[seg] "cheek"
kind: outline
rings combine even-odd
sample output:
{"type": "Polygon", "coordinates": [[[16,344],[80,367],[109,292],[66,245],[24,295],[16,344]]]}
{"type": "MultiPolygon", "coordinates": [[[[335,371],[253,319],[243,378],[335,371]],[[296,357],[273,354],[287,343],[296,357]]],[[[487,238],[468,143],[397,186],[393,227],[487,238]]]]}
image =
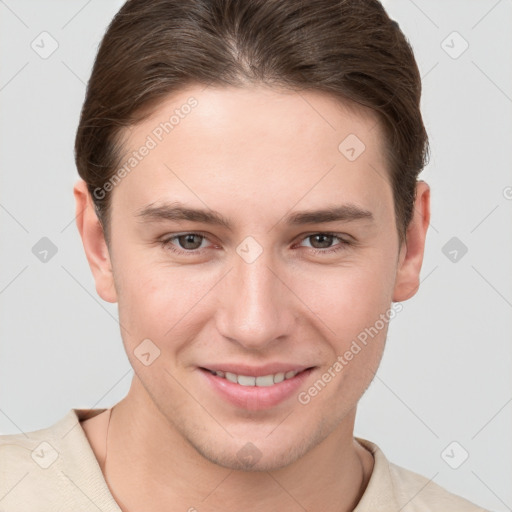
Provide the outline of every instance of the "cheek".
{"type": "Polygon", "coordinates": [[[370,265],[347,268],[340,268],[330,274],[310,279],[309,286],[304,287],[305,302],[310,301],[312,310],[319,319],[317,323],[324,336],[325,364],[316,381],[302,391],[298,397],[299,403],[312,408],[308,411],[329,409],[334,417],[341,418],[356,404],[371,382],[378,368],[384,348],[389,322],[397,313],[391,302],[393,278],[393,268],[381,258],[375,258],[370,265]]]}
{"type": "Polygon", "coordinates": [[[301,273],[296,279],[293,288],[308,307],[318,318],[323,327],[323,331],[336,349],[340,351],[363,330],[373,325],[390,307],[393,289],[395,270],[392,257],[385,258],[383,253],[378,254],[376,250],[374,254],[358,261],[349,262],[345,265],[331,268],[317,268],[310,271],[301,273]]]}
{"type": "Polygon", "coordinates": [[[130,333],[125,336],[130,345],[136,343],[145,338],[151,339],[164,351],[167,340],[193,337],[196,325],[207,302],[205,299],[218,278],[210,272],[200,272],[191,268],[165,266],[154,262],[141,264],[126,260],[121,267],[126,270],[120,272],[120,277],[123,281],[122,292],[119,297],[119,312],[120,320],[130,333]]]}

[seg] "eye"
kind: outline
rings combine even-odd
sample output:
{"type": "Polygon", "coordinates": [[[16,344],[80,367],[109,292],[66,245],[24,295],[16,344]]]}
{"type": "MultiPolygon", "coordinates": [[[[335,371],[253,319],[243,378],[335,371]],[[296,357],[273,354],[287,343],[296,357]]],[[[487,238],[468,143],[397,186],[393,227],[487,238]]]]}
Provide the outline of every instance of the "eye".
{"type": "Polygon", "coordinates": [[[184,233],[182,234],[174,235],[161,240],[161,245],[165,248],[180,254],[187,254],[185,253],[196,254],[201,252],[203,242],[208,241],[204,235],[197,233],[184,233]]]}
{"type": "Polygon", "coordinates": [[[307,235],[303,240],[304,241],[310,240],[310,244],[309,246],[314,254],[328,254],[340,251],[345,249],[353,243],[350,240],[343,238],[337,234],[333,233],[321,232],[307,235]],[[333,246],[332,244],[337,240],[341,242],[333,246]]]}
{"type": "MultiPolygon", "coordinates": [[[[354,243],[350,239],[344,238],[338,234],[325,232],[319,232],[310,234],[303,238],[299,246],[304,247],[309,247],[309,251],[314,254],[325,255],[335,253],[346,249],[354,243]],[[305,241],[310,241],[309,245],[303,245],[305,241]],[[336,240],[339,243],[335,244],[336,240]]],[[[160,241],[162,247],[180,255],[192,256],[201,254],[207,246],[208,238],[200,233],[190,232],[188,233],[176,234],[165,238],[160,241]]]]}

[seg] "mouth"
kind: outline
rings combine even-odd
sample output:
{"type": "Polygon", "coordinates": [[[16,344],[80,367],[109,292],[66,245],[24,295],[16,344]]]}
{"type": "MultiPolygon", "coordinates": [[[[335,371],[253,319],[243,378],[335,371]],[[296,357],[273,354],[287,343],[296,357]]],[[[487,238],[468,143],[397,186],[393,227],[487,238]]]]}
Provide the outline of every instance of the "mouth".
{"type": "Polygon", "coordinates": [[[216,396],[236,407],[250,411],[260,411],[272,409],[282,403],[293,404],[289,400],[297,396],[302,386],[306,385],[307,380],[316,367],[295,367],[288,365],[286,371],[282,365],[257,369],[239,366],[207,368],[202,366],[197,368],[208,386],[216,396]],[[236,368],[240,373],[235,373],[236,368]]]}
{"type": "Polygon", "coordinates": [[[313,367],[309,367],[304,369],[289,370],[285,372],[270,373],[266,375],[248,375],[238,374],[233,372],[220,370],[212,370],[208,368],[201,368],[200,369],[235,384],[248,387],[254,386],[259,387],[269,387],[282,382],[293,378],[300,373],[313,369],[313,367]]]}

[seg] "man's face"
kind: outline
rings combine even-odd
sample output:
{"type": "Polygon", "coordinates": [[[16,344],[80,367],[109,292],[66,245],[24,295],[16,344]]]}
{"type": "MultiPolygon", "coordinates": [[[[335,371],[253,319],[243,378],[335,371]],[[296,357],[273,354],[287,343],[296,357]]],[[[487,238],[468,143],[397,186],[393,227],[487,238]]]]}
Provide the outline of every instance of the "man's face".
{"type": "Polygon", "coordinates": [[[103,298],[118,301],[124,345],[147,403],[153,402],[170,426],[206,458],[223,466],[235,468],[272,469],[291,463],[340,429],[351,430],[357,402],[369,384],[380,361],[388,328],[381,315],[389,315],[400,257],[391,186],[383,154],[381,130],[372,113],[351,111],[331,97],[317,92],[286,93],[264,88],[228,89],[195,87],[184,90],[162,103],[150,117],[125,134],[126,160],[144,144],[151,149],[113,189],[110,256],[117,296],[103,298]],[[268,386],[246,386],[209,373],[208,368],[252,377],[309,369],[293,378],[268,386]],[[210,213],[225,220],[227,225],[181,215],[150,215],[151,207],[178,207],[210,213]],[[298,213],[341,208],[340,219],[296,217],[298,213]],[[168,134],[161,128],[177,108],[181,114],[168,134]],[[371,326],[373,335],[357,350],[352,343],[371,326]],[[192,96],[198,103],[191,108],[182,108],[192,96]],[[350,361],[342,356],[352,350],[350,361]]]}

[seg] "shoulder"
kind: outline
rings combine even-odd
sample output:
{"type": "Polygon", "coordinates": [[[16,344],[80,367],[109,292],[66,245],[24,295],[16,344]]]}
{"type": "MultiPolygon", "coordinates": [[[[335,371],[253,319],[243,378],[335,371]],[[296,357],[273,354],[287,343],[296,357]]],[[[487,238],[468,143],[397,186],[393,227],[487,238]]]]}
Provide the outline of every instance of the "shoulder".
{"type": "MultiPolygon", "coordinates": [[[[63,424],[62,420],[50,427],[32,431],[15,434],[0,435],[0,474],[17,469],[29,471],[34,467],[47,468],[51,466],[54,461],[59,455],[54,445],[58,445],[64,433],[62,428],[63,424]]],[[[2,479],[0,483],[4,484],[6,480],[2,479]]]]}
{"type": "Polygon", "coordinates": [[[364,439],[356,438],[365,448],[371,452],[374,458],[374,468],[365,492],[356,510],[362,512],[368,510],[383,512],[389,510],[399,510],[403,512],[490,512],[458,495],[452,493],[438,484],[422,475],[392,463],[388,460],[382,451],[376,444],[364,439]]]}
{"type": "Polygon", "coordinates": [[[2,505],[16,510],[20,507],[24,506],[28,508],[36,503],[50,501],[49,489],[54,488],[55,481],[64,477],[52,468],[59,456],[58,443],[59,430],[57,424],[51,427],[24,433],[4,435],[0,435],[0,494],[3,498],[2,505]]]}
{"type": "Polygon", "coordinates": [[[487,512],[485,509],[458,495],[452,493],[443,487],[422,475],[389,462],[389,469],[396,497],[400,503],[409,505],[408,510],[416,512],[424,512],[443,511],[450,510],[450,512],[487,512]]]}
{"type": "MultiPolygon", "coordinates": [[[[93,414],[97,414],[99,410],[71,409],[67,414],[50,427],[23,433],[4,435],[0,435],[0,510],[9,510],[9,512],[19,512],[27,510],[37,510],[43,512],[72,508],[76,505],[80,505],[80,510],[90,510],[92,504],[86,497],[97,497],[99,502],[110,504],[106,488],[102,485],[101,472],[79,421],[86,418],[89,410],[93,414]]],[[[119,510],[107,506],[103,510],[119,510]]]]}

